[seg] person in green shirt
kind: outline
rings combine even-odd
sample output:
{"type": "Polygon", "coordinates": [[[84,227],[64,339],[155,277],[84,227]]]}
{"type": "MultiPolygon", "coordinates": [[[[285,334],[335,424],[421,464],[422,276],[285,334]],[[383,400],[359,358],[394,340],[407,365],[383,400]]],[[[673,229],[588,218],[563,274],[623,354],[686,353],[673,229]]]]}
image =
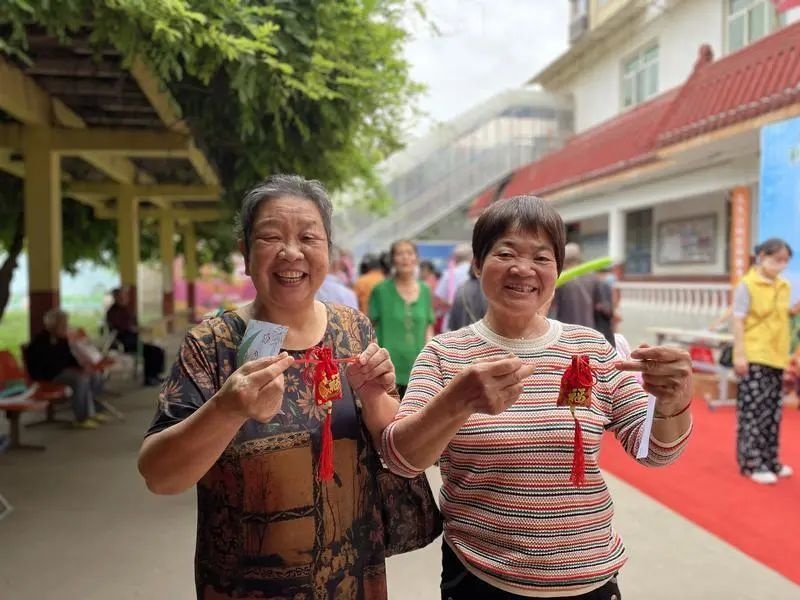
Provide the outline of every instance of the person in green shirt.
{"type": "Polygon", "coordinates": [[[419,353],[433,335],[434,316],[431,291],[425,283],[419,280],[417,272],[419,258],[416,245],[407,239],[393,243],[390,252],[392,267],[392,275],[374,287],[369,300],[369,316],[374,324],[379,344],[388,351],[395,367],[397,388],[402,398],[409,380],[411,369],[419,353]]]}

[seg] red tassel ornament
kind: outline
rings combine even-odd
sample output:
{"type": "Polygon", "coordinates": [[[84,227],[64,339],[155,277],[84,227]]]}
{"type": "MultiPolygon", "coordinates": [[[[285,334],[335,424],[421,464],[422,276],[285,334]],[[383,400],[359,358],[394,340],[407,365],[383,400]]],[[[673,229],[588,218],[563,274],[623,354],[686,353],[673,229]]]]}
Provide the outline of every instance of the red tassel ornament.
{"type": "Polygon", "coordinates": [[[571,364],[566,370],[562,378],[558,399],[557,406],[568,406],[575,422],[573,461],[570,479],[571,483],[577,486],[585,484],[585,455],[582,428],[575,409],[579,407],[589,408],[591,404],[591,396],[594,376],[588,357],[584,355],[577,355],[572,357],[571,364]]]}
{"type": "Polygon", "coordinates": [[[326,415],[322,423],[321,434],[321,448],[317,476],[320,481],[332,481],[334,473],[332,422],[332,416],[333,402],[342,398],[341,380],[338,365],[338,361],[334,359],[330,348],[320,346],[310,349],[306,354],[303,362],[311,367],[305,371],[306,381],[313,386],[315,402],[319,406],[324,407],[326,415]]]}

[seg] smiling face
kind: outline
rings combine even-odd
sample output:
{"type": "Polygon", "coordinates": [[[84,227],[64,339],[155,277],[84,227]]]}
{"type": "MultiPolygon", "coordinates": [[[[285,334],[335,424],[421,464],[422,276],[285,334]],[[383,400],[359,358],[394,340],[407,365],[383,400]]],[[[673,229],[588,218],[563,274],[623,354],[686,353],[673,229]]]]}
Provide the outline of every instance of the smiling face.
{"type": "Polygon", "coordinates": [[[246,258],[246,273],[250,276],[257,291],[258,299],[268,307],[283,310],[295,310],[301,306],[313,304],[315,295],[327,275],[329,262],[329,244],[320,212],[312,201],[297,196],[285,196],[263,201],[259,207],[253,222],[249,254],[246,258]]]}
{"type": "Polygon", "coordinates": [[[759,263],[764,274],[771,279],[778,277],[783,270],[787,267],[791,257],[787,247],[783,247],[771,254],[763,253],[759,254],[759,263]]]}
{"type": "Polygon", "coordinates": [[[526,319],[530,318],[552,298],[558,273],[555,251],[551,240],[543,232],[529,232],[515,228],[505,231],[491,247],[478,271],[482,288],[492,310],[504,315],[526,319]]]}
{"type": "Polygon", "coordinates": [[[414,273],[418,263],[418,257],[416,249],[411,243],[402,241],[397,243],[393,246],[392,253],[392,263],[396,273],[399,275],[410,275],[414,273]]]}

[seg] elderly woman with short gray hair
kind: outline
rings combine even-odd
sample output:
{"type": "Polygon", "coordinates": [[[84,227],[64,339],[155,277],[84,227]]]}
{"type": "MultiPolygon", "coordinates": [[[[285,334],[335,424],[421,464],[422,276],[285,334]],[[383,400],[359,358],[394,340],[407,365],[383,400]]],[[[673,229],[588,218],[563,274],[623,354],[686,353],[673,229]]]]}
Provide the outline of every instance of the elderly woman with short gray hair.
{"type": "Polygon", "coordinates": [[[80,429],[95,429],[98,424],[108,420],[108,416],[103,413],[101,404],[95,402],[95,398],[102,392],[103,381],[100,375],[84,369],[71,350],[69,339],[69,318],[67,313],[60,309],[50,309],[43,318],[44,329],[32,338],[26,352],[26,360],[29,374],[34,381],[51,382],[67,385],[71,389],[70,400],[74,416],[73,427],[80,429]]]}
{"type": "Polygon", "coordinates": [[[381,514],[373,477],[381,431],[392,421],[397,409],[394,369],[385,350],[378,347],[368,318],[352,308],[318,301],[316,295],[328,271],[332,205],[321,184],[292,174],[269,177],[245,196],[240,213],[240,250],[258,295],[250,305],[205,321],[188,332],[170,377],[162,388],[158,410],[141,449],[138,466],[150,489],[157,494],[177,494],[196,484],[198,499],[198,533],[195,563],[197,597],[203,599],[240,598],[302,598],[356,600],[385,600],[386,590],[381,514]],[[237,350],[251,318],[288,327],[280,354],[237,365],[237,350]],[[343,395],[331,405],[319,404],[311,359],[316,349],[330,350],[332,358],[350,365],[330,374],[343,395]],[[327,479],[321,475],[326,443],[333,448],[333,472],[327,479]],[[323,429],[329,413],[331,429],[323,429]]]}

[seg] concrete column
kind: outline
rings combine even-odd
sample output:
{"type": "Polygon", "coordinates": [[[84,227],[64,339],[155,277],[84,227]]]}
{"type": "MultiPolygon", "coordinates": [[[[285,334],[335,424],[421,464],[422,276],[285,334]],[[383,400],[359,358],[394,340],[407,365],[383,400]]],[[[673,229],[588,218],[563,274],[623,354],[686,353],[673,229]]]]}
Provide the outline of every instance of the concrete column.
{"type": "Polygon", "coordinates": [[[25,231],[27,243],[29,298],[29,330],[32,337],[43,328],[42,320],[45,312],[60,305],[60,273],[62,266],[62,204],[60,178],[60,156],[51,151],[51,134],[49,128],[29,126],[25,128],[23,135],[23,146],[25,173],[24,197],[25,207],[25,231]]]}
{"type": "Polygon", "coordinates": [[[614,207],[609,213],[608,218],[608,252],[615,264],[623,262],[625,257],[625,237],[626,221],[624,212],[614,207]]]}
{"type": "Polygon", "coordinates": [[[120,280],[121,287],[129,289],[129,307],[135,314],[138,306],[138,267],[140,254],[139,200],[134,196],[132,187],[122,185],[117,198],[117,233],[120,280]]]}
{"type": "Polygon", "coordinates": [[[187,300],[190,323],[194,320],[196,312],[195,284],[199,274],[197,255],[197,243],[196,234],[193,223],[189,223],[183,230],[184,251],[184,276],[187,282],[187,300]]]}
{"type": "Polygon", "coordinates": [[[174,246],[175,224],[173,216],[169,210],[165,209],[161,214],[159,224],[160,252],[162,272],[162,316],[168,317],[174,314],[174,285],[173,268],[175,255],[174,246]]]}

